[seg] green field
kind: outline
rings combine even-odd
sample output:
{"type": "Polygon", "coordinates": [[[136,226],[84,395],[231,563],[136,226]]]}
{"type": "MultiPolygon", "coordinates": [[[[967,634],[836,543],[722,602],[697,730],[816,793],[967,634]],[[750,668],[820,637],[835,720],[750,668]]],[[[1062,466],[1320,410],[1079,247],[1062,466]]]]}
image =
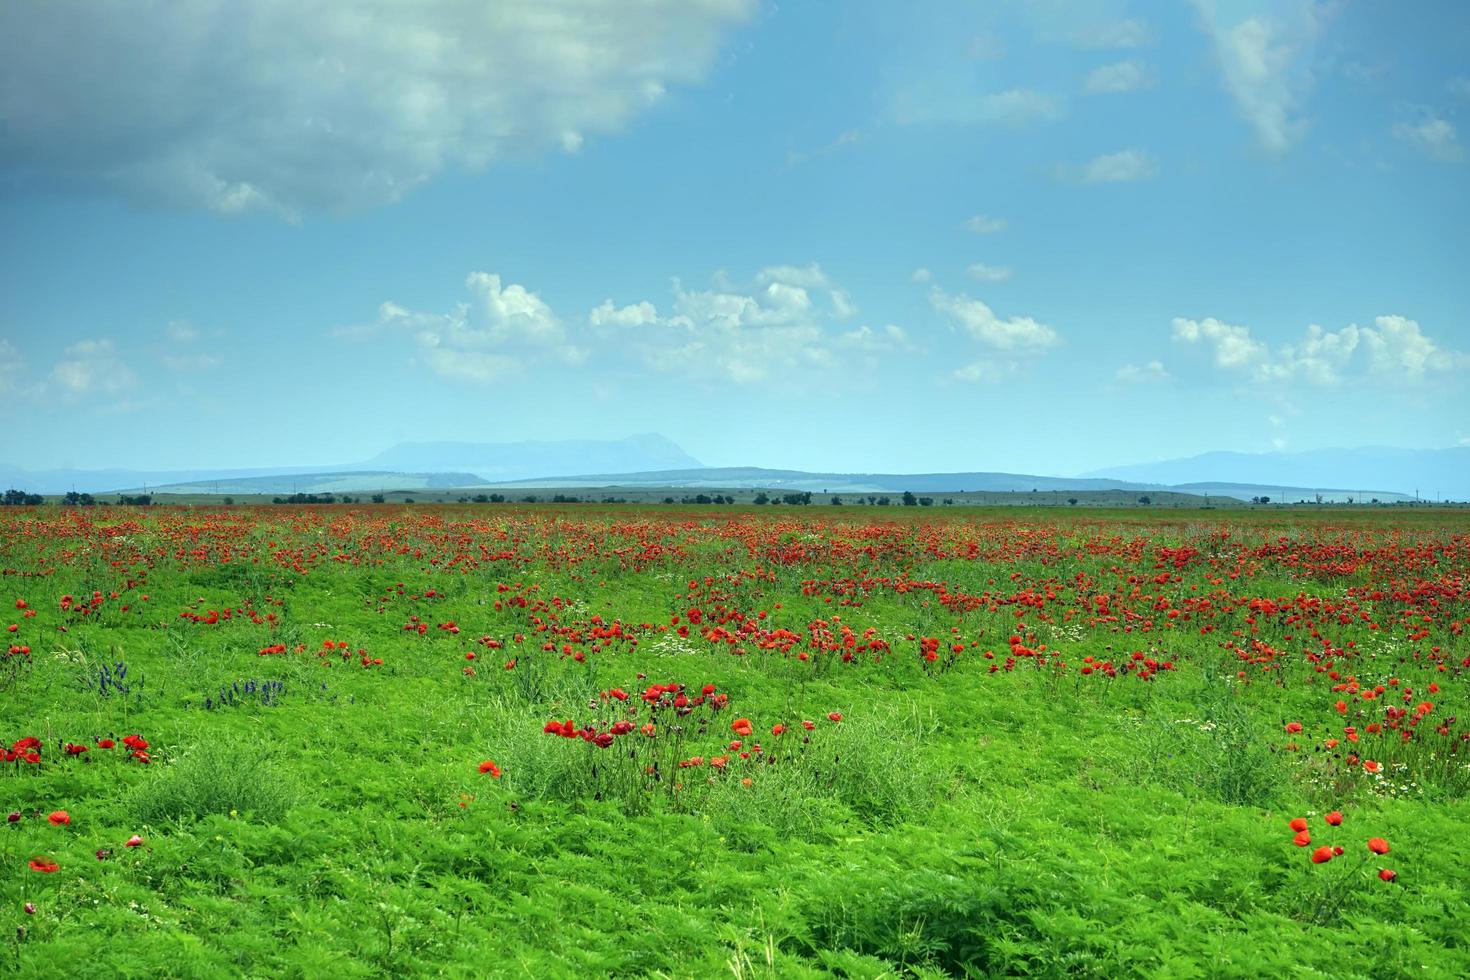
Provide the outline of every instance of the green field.
{"type": "Polygon", "coordinates": [[[815,507],[415,506],[4,509],[0,551],[9,651],[0,667],[0,809],[0,974],[22,976],[880,976],[1443,977],[1470,975],[1470,512],[1450,510],[1134,510],[815,507]]]}

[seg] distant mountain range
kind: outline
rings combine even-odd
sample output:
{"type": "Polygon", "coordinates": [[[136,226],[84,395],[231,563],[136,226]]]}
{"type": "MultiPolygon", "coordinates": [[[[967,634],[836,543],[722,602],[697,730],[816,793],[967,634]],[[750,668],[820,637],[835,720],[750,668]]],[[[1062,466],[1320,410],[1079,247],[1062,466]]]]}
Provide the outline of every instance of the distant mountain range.
{"type": "MultiPolygon", "coordinates": [[[[1221,482],[1174,485],[1103,478],[1068,478],[996,472],[920,473],[914,474],[813,472],[752,467],[705,467],[696,469],[562,476],[504,482],[496,486],[506,489],[670,488],[745,489],[824,492],[836,494],[981,492],[1062,494],[1067,492],[1121,490],[1144,493],[1172,491],[1204,496],[1234,497],[1245,501],[1261,495],[1275,501],[1315,500],[1319,494],[1324,501],[1359,500],[1358,491],[1327,487],[1271,486],[1221,482]]],[[[1410,499],[1387,491],[1372,495],[1385,502],[1410,499]]]]}
{"type": "Polygon", "coordinates": [[[99,493],[185,486],[195,493],[267,493],[326,492],[306,489],[306,484],[322,482],[338,484],[338,491],[451,486],[439,478],[447,473],[468,478],[468,485],[576,473],[701,467],[701,463],[668,439],[656,434],[641,434],[618,440],[527,441],[506,443],[404,442],[361,462],[306,466],[145,471],[126,469],[29,471],[0,463],[0,484],[42,494],[60,494],[70,491],[99,493]],[[383,482],[389,475],[408,478],[406,482],[383,482]],[[357,475],[359,482],[352,485],[346,475],[357,475]]]}
{"type": "Polygon", "coordinates": [[[1086,478],[1108,478],[1174,485],[1229,482],[1282,487],[1329,487],[1366,491],[1369,498],[1385,491],[1428,499],[1470,500],[1470,447],[1429,450],[1370,447],[1354,449],[1323,449],[1290,453],[1274,452],[1255,454],[1222,451],[1164,461],[1111,467],[1080,474],[1086,478]]]}
{"type": "Polygon", "coordinates": [[[1415,498],[1470,500],[1470,447],[1441,450],[1367,449],[1255,454],[1217,452],[1189,458],[1108,468],[1073,478],[1000,472],[919,473],[915,474],[814,472],[753,467],[705,467],[676,444],[660,435],[646,434],[618,440],[527,441],[511,443],[407,442],[358,463],[264,469],[145,471],[123,469],[28,471],[0,465],[0,485],[44,494],[131,492],[237,495],[335,494],[402,490],[604,488],[696,488],[857,493],[1031,492],[1057,494],[1075,491],[1177,492],[1242,499],[1398,501],[1415,498]]]}

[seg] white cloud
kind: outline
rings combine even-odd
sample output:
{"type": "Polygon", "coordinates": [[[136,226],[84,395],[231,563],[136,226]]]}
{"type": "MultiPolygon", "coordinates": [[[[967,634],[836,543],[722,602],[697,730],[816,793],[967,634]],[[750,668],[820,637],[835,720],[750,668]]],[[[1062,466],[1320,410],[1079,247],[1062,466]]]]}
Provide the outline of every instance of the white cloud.
{"type": "Polygon", "coordinates": [[[1458,141],[1458,134],[1453,124],[1442,118],[1431,115],[1414,123],[1399,123],[1393,129],[1394,135],[1434,159],[1447,162],[1457,162],[1464,159],[1464,152],[1458,141]]]}
{"type": "Polygon", "coordinates": [[[436,373],[443,377],[480,384],[490,384],[502,381],[520,374],[522,370],[521,362],[511,356],[483,351],[455,350],[437,346],[437,339],[429,343],[423,354],[424,362],[436,373]]]}
{"type": "Polygon", "coordinates": [[[981,214],[977,214],[964,222],[965,229],[978,234],[994,234],[1004,232],[1008,226],[1006,219],[981,214]]]}
{"type": "MultiPolygon", "coordinates": [[[[1259,145],[1270,154],[1282,154],[1299,140],[1307,127],[1299,106],[1311,81],[1311,48],[1325,20],[1331,15],[1331,6],[1311,0],[1255,0],[1246,6],[1259,10],[1261,15],[1240,19],[1222,14],[1215,0],[1194,0],[1205,30],[1211,39],[1224,86],[1236,104],[1237,110],[1253,129],[1259,145]]],[[[1232,15],[1240,14],[1240,4],[1227,4],[1232,15]]]]}
{"type": "Polygon", "coordinates": [[[1084,82],[1085,91],[1092,94],[1107,94],[1133,92],[1153,87],[1155,79],[1151,70],[1143,63],[1133,60],[1129,60],[1099,67],[1088,74],[1084,82]]]}
{"type": "Polygon", "coordinates": [[[1126,149],[1114,153],[1099,155],[1091,160],[1081,168],[1080,177],[1082,182],[1089,184],[1132,182],[1150,179],[1158,174],[1158,165],[1148,153],[1137,149],[1126,149]]]}
{"type": "Polygon", "coordinates": [[[198,332],[196,328],[186,321],[178,320],[169,322],[166,328],[166,333],[169,339],[177,343],[191,343],[198,338],[198,332]]]}
{"type": "Polygon", "coordinates": [[[187,354],[171,354],[163,356],[163,363],[171,370],[188,373],[213,369],[223,363],[220,357],[205,353],[191,353],[187,354]]]}
{"type": "Polygon", "coordinates": [[[1458,76],[1450,79],[1446,84],[1447,89],[1454,95],[1466,99],[1470,99],[1470,77],[1464,76],[1458,76]]]}
{"type": "Polygon", "coordinates": [[[1423,334],[1418,323],[1400,315],[1377,316],[1371,328],[1352,324],[1330,332],[1315,324],[1309,325],[1301,342],[1273,347],[1253,337],[1249,328],[1208,318],[1201,320],[1175,318],[1172,323],[1174,340],[1211,347],[1217,367],[1242,373],[1255,383],[1272,384],[1301,381],[1320,386],[1336,385],[1350,377],[1385,381],[1421,381],[1426,375],[1470,367],[1470,355],[1442,348],[1431,338],[1423,334]]]}
{"type": "MultiPolygon", "coordinates": [[[[498,274],[474,271],[465,280],[473,301],[459,304],[447,314],[412,311],[390,300],[379,307],[378,327],[412,333],[424,365],[444,377],[481,382],[495,380],[520,369],[524,361],[549,359],[568,364],[581,363],[587,352],[569,341],[563,325],[539,295],[518,284],[504,284],[498,274]]],[[[604,306],[615,315],[619,313],[608,302],[604,306]]]]}
{"type": "Polygon", "coordinates": [[[1368,357],[1369,369],[1376,374],[1413,380],[1421,378],[1427,373],[1470,367],[1470,355],[1444,350],[1422,333],[1418,322],[1397,315],[1375,317],[1375,328],[1364,328],[1360,330],[1368,357]]]}
{"type": "Polygon", "coordinates": [[[638,330],[625,336],[634,351],[652,368],[694,377],[720,378],[740,384],[758,383],[798,372],[839,368],[847,359],[912,349],[904,330],[891,324],[878,331],[866,324],[839,334],[833,327],[857,312],[847,292],[814,263],[805,266],[779,265],[762,268],[748,285],[740,285],[718,274],[711,289],[685,289],[676,279],[671,312],[664,316],[647,300],[619,308],[609,300],[588,315],[594,326],[636,326],[638,330]]]}
{"type": "Polygon", "coordinates": [[[7,340],[0,338],[0,395],[19,393],[25,388],[26,362],[18,350],[7,340]]]}
{"type": "Polygon", "coordinates": [[[928,268],[922,267],[918,267],[911,275],[911,281],[917,283],[929,283],[932,279],[932,273],[928,268]]]}
{"type": "Polygon", "coordinates": [[[951,372],[950,377],[955,380],[967,383],[980,384],[997,384],[1015,375],[1019,370],[1019,365],[1013,361],[1001,361],[986,359],[980,359],[951,372]]]}
{"type": "Polygon", "coordinates": [[[830,287],[831,281],[816,262],[804,266],[780,265],[767,267],[760,270],[755,277],[757,282],[763,284],[779,283],[809,289],[818,289],[830,287]]]}
{"type": "Polygon", "coordinates": [[[589,321],[593,327],[635,327],[658,323],[657,309],[652,303],[645,301],[619,308],[609,299],[589,313],[589,321]]]}
{"type": "Polygon", "coordinates": [[[840,335],[835,340],[835,344],[840,347],[879,353],[901,351],[912,351],[914,347],[906,331],[897,325],[887,324],[880,331],[864,325],[840,335]]]}
{"type": "Polygon", "coordinates": [[[994,266],[981,263],[974,263],[967,267],[966,272],[973,279],[984,282],[997,282],[1007,280],[1012,277],[1013,271],[1009,266],[994,266]]]}
{"type": "Polygon", "coordinates": [[[1018,353],[1033,353],[1058,345],[1060,337],[1054,329],[1029,317],[999,318],[985,302],[963,295],[953,296],[934,286],[929,295],[931,306],[961,328],[976,340],[995,350],[1018,353]]]}
{"type": "Polygon", "coordinates": [[[1228,324],[1213,318],[1194,320],[1183,318],[1174,318],[1172,325],[1174,339],[1191,343],[1203,342],[1212,347],[1216,364],[1226,368],[1244,367],[1265,357],[1267,353],[1266,346],[1253,339],[1249,327],[1228,324]]]}
{"type": "Polygon", "coordinates": [[[1138,385],[1156,383],[1168,380],[1170,376],[1160,360],[1151,360],[1142,365],[1127,364],[1121,367],[1115,372],[1115,381],[1124,384],[1138,385]]]}
{"type": "Polygon", "coordinates": [[[1128,49],[1146,46],[1154,41],[1154,30],[1148,22],[1140,19],[1122,19],[1092,24],[1076,29],[1069,40],[1076,46],[1089,49],[1128,49]]]}
{"type": "Polygon", "coordinates": [[[614,133],[662,98],[667,87],[698,82],[707,75],[728,32],[756,10],[755,0],[643,0],[637,3],[531,0],[427,0],[393,3],[198,0],[187,4],[0,4],[0,157],[8,169],[89,188],[102,187],[142,201],[225,212],[271,209],[289,214],[350,209],[390,201],[447,168],[477,170],[503,158],[553,150],[575,152],[589,135],[614,133]]]}
{"type": "Polygon", "coordinates": [[[82,340],[66,349],[61,360],[54,365],[49,377],[69,398],[98,394],[116,395],[133,387],[137,378],[119,355],[111,339],[82,340]]]}
{"type": "Polygon", "coordinates": [[[980,121],[1013,126],[1018,126],[1038,121],[1051,121],[1063,116],[1063,108],[1053,96],[1034,90],[1017,88],[984,96],[979,100],[978,117],[980,121]]]}

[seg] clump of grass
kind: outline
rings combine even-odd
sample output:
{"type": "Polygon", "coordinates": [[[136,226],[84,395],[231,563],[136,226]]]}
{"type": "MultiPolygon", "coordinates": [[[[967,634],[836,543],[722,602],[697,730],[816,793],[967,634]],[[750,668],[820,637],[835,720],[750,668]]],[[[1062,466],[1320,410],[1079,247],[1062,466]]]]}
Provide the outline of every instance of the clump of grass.
{"type": "Polygon", "coordinates": [[[130,801],[130,809],[143,821],[156,823],[195,820],[208,815],[228,815],[232,812],[268,823],[279,821],[295,802],[298,792],[296,784],[256,749],[246,746],[205,743],[195,747],[137,790],[130,801]]]}

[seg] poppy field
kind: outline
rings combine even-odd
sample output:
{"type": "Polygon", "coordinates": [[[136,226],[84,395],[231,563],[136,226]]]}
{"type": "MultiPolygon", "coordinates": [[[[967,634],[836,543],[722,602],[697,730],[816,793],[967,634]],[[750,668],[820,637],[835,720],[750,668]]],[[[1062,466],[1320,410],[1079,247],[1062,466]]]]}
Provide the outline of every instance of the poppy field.
{"type": "Polygon", "coordinates": [[[10,975],[220,976],[1068,976],[1470,976],[1470,514],[1455,510],[1208,512],[973,510],[873,515],[855,508],[420,506],[13,509],[0,518],[0,597],[6,630],[0,687],[0,972],[10,975]]]}

